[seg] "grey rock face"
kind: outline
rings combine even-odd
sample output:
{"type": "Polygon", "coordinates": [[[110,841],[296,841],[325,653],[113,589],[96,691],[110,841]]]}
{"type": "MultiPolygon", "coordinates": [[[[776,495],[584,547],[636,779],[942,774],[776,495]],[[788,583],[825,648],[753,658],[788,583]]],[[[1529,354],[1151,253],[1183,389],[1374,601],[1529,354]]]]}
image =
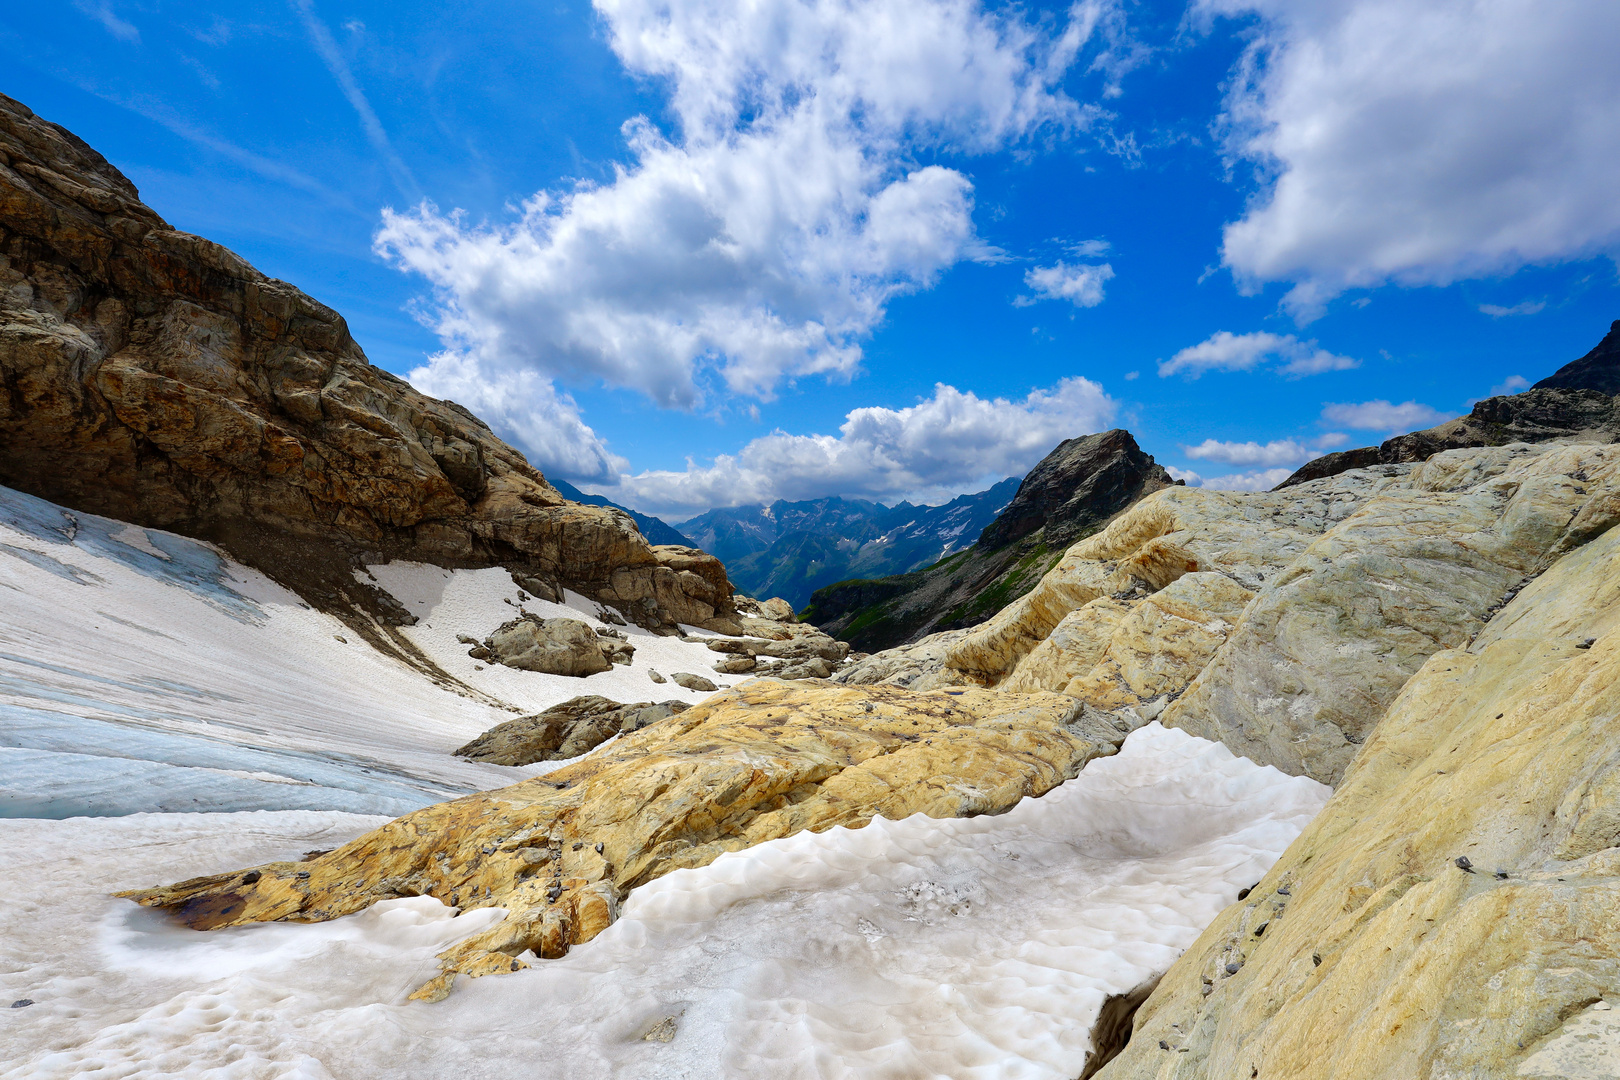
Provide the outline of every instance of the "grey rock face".
{"type": "Polygon", "coordinates": [[[1536,383],[1531,389],[1585,389],[1608,395],[1620,395],[1620,320],[1616,320],[1605,337],[1588,354],[1562,367],[1552,375],[1536,383]]]}
{"type": "Polygon", "coordinates": [[[603,646],[603,642],[589,625],[579,620],[563,618],[543,619],[528,617],[505,623],[491,635],[487,646],[494,661],[509,667],[549,674],[581,677],[609,670],[612,664],[603,646]]]}
{"type": "Polygon", "coordinates": [[[686,689],[704,692],[713,692],[719,688],[709,679],[691,673],[679,672],[671,676],[674,682],[686,689]]]}

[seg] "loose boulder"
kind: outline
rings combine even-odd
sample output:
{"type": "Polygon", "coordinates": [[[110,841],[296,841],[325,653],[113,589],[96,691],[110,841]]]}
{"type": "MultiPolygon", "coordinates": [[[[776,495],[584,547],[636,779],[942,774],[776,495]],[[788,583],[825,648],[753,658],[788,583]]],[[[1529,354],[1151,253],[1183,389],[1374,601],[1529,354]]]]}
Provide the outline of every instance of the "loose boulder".
{"type": "Polygon", "coordinates": [[[502,625],[491,635],[487,647],[494,661],[509,667],[548,674],[582,677],[609,670],[613,665],[602,645],[602,641],[589,625],[579,620],[564,618],[541,619],[533,616],[525,616],[502,625]]]}
{"type": "Polygon", "coordinates": [[[454,752],[458,756],[499,765],[518,766],[542,761],[565,760],[581,756],[620,732],[635,731],[687,709],[687,704],[677,700],[658,703],[645,702],[622,704],[597,695],[582,695],[537,714],[503,722],[454,752]]]}

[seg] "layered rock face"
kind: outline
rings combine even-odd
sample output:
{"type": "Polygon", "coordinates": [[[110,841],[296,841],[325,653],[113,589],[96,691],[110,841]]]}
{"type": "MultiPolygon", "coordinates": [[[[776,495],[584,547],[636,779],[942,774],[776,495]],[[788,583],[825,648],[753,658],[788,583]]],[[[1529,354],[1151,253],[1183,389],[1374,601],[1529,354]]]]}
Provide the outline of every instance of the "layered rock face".
{"type": "Polygon", "coordinates": [[[929,685],[952,681],[1012,689],[1059,688],[1103,708],[1173,694],[1162,721],[1219,742],[1254,760],[1334,785],[1401,686],[1436,650],[1463,646],[1503,603],[1554,561],[1620,521],[1620,447],[1585,445],[1537,447],[1522,445],[1443,452],[1424,464],[1358,470],[1280,492],[1252,495],[1179,488],[1158,492],[1134,506],[1101,533],[1074,546],[1033,591],[944,650],[942,670],[929,685]]]}
{"type": "Polygon", "coordinates": [[[1115,515],[1148,494],[1176,483],[1125,431],[1119,429],[1064,441],[1026,476],[1008,506],[982,533],[976,545],[922,571],[873,580],[846,582],[817,591],[802,617],[862,650],[880,650],[915,641],[930,633],[976,625],[1031,589],[1061,554],[1062,548],[1100,528],[1115,515]]]}
{"type": "Polygon", "coordinates": [[[358,553],[460,566],[504,564],[617,605],[646,626],[729,617],[731,589],[719,561],[690,549],[650,547],[622,512],[568,503],[517,453],[463,408],[427,397],[368,363],[339,315],[288,284],[265,277],[236,255],[204,239],[174,230],[143,203],[123,174],[71,134],[0,94],[0,482],[67,506],[212,540],[328,608],[354,602],[386,616],[387,601],[354,582],[349,567],[358,553]]]}
{"type": "Polygon", "coordinates": [[[1348,769],[1333,799],[1243,903],[1227,909],[1167,975],[1136,1017],[1134,1037],[1102,1078],[1362,1077],[1594,1077],[1612,1074],[1620,1043],[1613,1026],[1592,1022],[1620,991],[1620,568],[1620,530],[1612,529],[1533,579],[1473,640],[1433,653],[1397,697],[1348,769]]]}
{"type": "Polygon", "coordinates": [[[555,957],[609,925],[626,890],[680,867],[703,866],[722,853],[802,831],[862,825],[878,814],[897,820],[915,812],[941,817],[995,812],[1051,789],[1098,755],[1112,754],[1132,727],[1129,721],[1087,712],[1073,699],[1054,694],[1006,695],[977,689],[924,695],[890,687],[834,687],[756,680],[631,734],[595,754],[536,779],[417,811],[309,862],[274,864],[127,895],[143,904],[176,909],[182,921],[201,929],[270,920],[321,921],[358,911],[384,896],[423,894],[463,907],[501,906],[511,913],[492,930],[465,940],[444,955],[447,976],[424,990],[424,998],[446,992],[455,972],[477,975],[523,968],[520,952],[555,957]]]}

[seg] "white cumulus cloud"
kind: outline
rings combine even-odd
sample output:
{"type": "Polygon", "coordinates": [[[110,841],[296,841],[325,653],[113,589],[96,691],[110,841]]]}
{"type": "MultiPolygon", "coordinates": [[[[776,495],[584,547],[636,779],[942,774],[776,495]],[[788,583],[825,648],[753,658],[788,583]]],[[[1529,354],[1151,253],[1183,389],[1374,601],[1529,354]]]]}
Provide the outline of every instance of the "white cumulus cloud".
{"type": "Polygon", "coordinates": [[[1259,15],[1261,24],[1232,82],[1225,113],[1229,154],[1255,163],[1263,187],[1243,217],[1225,229],[1222,258],[1243,283],[1294,282],[1287,303],[1303,322],[1346,289],[1384,284],[1442,284],[1531,264],[1620,251],[1620,201],[1613,196],[1620,134],[1620,3],[1524,0],[1197,0],[1202,15],[1259,15]]]}
{"type": "Polygon", "coordinates": [[[813,375],[847,379],[860,365],[862,344],[896,295],[927,286],[958,260],[994,256],[973,229],[973,184],[956,169],[912,163],[918,150],[992,151],[1033,134],[1083,130],[1101,113],[1068,97],[1058,84],[1098,25],[1116,26],[1113,0],[1080,0],[1061,24],[1035,24],[1013,7],[988,11],[972,0],[766,0],[746,5],[712,0],[596,0],[610,43],[628,71],[664,82],[677,128],[666,133],[641,116],[624,125],[632,158],[609,182],[542,191],[527,199],[513,222],[476,223],[428,204],[384,215],[377,250],[435,287],[429,318],[448,348],[428,369],[447,364],[497,385],[518,370],[579,385],[598,381],[643,392],[660,406],[691,407],[715,390],[766,398],[785,379],[813,375]]]}
{"type": "Polygon", "coordinates": [[[1111,264],[1069,264],[1061,262],[1051,266],[1036,266],[1025,273],[1025,285],[1031,288],[1039,299],[1066,300],[1078,307],[1095,307],[1104,300],[1104,284],[1115,276],[1111,264]]]}
{"type": "Polygon", "coordinates": [[[1205,477],[1193,471],[1170,467],[1166,469],[1174,479],[1182,480],[1189,486],[1211,489],[1253,492],[1271,490],[1293,473],[1290,467],[1275,467],[1209,477],[1205,477]]]}
{"type": "Polygon", "coordinates": [[[609,497],[641,510],[677,519],[715,507],[812,498],[834,494],[882,500],[940,501],[1026,471],[1062,440],[1102,430],[1114,419],[1116,404],[1095,381],[1073,376],[1048,389],[1034,390],[1022,399],[986,398],[939,383],[931,398],[905,408],[864,407],[849,412],[837,435],[774,433],[751,441],[736,455],[722,455],[706,466],[692,463],[683,471],[661,470],[621,476],[609,497]]]}
{"type": "Polygon", "coordinates": [[[1436,425],[1455,416],[1414,401],[1393,404],[1387,400],[1379,399],[1358,403],[1336,403],[1325,405],[1321,415],[1323,421],[1329,424],[1359,430],[1377,431],[1402,434],[1436,425]]]}
{"type": "Polygon", "coordinates": [[[556,390],[554,384],[533,372],[520,369],[501,372],[492,380],[472,359],[462,354],[445,353],[432,357],[430,363],[409,373],[409,381],[421,392],[462,405],[523,451],[531,463],[548,475],[610,483],[629,463],[611,451],[604,440],[582,420],[575,401],[556,390]]]}
{"type": "Polygon", "coordinates": [[[1297,465],[1316,456],[1319,452],[1296,440],[1275,440],[1263,444],[1256,442],[1227,442],[1208,439],[1196,446],[1183,447],[1185,455],[1191,459],[1212,461],[1235,466],[1259,466],[1274,467],[1288,465],[1297,465]]]}
{"type": "Polygon", "coordinates": [[[1267,332],[1240,334],[1220,330],[1204,341],[1180,350],[1170,360],[1159,363],[1158,373],[1163,378],[1179,373],[1194,379],[1209,370],[1246,371],[1268,365],[1278,373],[1291,378],[1358,367],[1360,361],[1321,349],[1315,341],[1302,341],[1291,335],[1279,335],[1267,332]]]}

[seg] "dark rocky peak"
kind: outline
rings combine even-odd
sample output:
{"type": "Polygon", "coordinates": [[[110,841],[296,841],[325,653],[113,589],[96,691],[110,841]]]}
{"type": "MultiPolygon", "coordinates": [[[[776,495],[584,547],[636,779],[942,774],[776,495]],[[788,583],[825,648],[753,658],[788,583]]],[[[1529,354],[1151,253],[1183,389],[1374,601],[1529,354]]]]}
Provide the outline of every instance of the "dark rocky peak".
{"type": "Polygon", "coordinates": [[[1429,429],[1394,437],[1379,445],[1332,453],[1307,462],[1274,490],[1374,465],[1419,462],[1445,450],[1479,446],[1497,446],[1517,442],[1534,443],[1562,439],[1602,442],[1620,441],[1620,382],[1620,323],[1617,319],[1604,339],[1585,356],[1568,364],[1524,393],[1493,397],[1477,402],[1468,414],[1429,429]]]}
{"type": "Polygon", "coordinates": [[[1556,389],[1589,390],[1612,396],[1620,394],[1620,319],[1612,323],[1609,333],[1589,353],[1559,369],[1552,375],[1536,383],[1532,389],[1556,389]]]}
{"type": "Polygon", "coordinates": [[[1027,474],[1008,507],[980,534],[979,546],[987,550],[999,549],[1044,527],[1047,547],[1064,547],[1144,495],[1175,483],[1166,471],[1138,446],[1133,436],[1122,428],[1063,441],[1027,474]]]}

